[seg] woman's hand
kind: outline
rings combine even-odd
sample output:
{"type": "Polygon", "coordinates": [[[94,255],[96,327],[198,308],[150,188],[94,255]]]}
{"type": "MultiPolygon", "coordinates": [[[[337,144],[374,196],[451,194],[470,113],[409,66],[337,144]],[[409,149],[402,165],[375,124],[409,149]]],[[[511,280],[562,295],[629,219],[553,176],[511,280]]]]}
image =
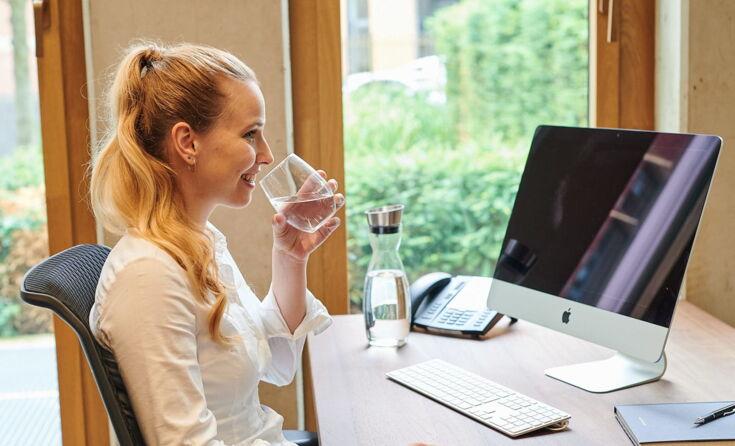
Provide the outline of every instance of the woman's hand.
{"type": "MultiPolygon", "coordinates": [[[[340,219],[335,216],[331,217],[327,222],[314,233],[310,233],[304,232],[288,224],[282,210],[273,216],[272,222],[274,238],[273,250],[275,254],[283,256],[297,262],[306,262],[310,254],[320,246],[340,225],[340,219]]],[[[334,194],[333,199],[337,210],[341,208],[344,204],[345,200],[342,194],[336,192],[338,185],[336,179],[331,179],[326,182],[334,194]]],[[[317,171],[322,178],[326,179],[326,173],[322,170],[317,171]]],[[[324,204],[316,203],[312,206],[321,206],[324,204]]]]}

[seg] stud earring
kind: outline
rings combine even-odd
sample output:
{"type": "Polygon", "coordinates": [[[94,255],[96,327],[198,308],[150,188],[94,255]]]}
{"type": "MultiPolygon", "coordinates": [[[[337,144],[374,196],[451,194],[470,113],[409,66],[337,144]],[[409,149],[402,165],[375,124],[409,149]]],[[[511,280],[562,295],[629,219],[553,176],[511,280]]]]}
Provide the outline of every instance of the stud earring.
{"type": "MultiPolygon", "coordinates": [[[[187,158],[191,163],[187,165],[187,167],[190,171],[191,172],[195,172],[196,170],[196,158],[190,155],[187,158]]],[[[196,145],[192,143],[192,147],[196,152],[196,145]]]]}

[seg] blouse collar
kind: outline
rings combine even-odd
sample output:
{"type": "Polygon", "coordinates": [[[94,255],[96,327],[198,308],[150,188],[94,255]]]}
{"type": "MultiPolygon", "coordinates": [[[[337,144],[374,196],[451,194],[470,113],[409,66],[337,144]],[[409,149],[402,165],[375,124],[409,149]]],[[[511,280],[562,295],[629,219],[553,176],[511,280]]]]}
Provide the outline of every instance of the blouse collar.
{"type": "Polygon", "coordinates": [[[223,233],[216,228],[211,222],[207,221],[206,226],[212,234],[214,241],[214,245],[215,253],[216,257],[220,257],[226,252],[227,248],[227,243],[226,238],[223,233]]]}

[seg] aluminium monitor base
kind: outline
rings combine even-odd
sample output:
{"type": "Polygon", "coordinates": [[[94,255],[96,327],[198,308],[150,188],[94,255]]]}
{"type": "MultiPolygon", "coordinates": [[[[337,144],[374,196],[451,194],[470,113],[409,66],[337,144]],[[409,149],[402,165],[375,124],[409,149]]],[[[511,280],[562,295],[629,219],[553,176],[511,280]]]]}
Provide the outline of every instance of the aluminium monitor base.
{"type": "Polygon", "coordinates": [[[618,353],[608,359],[552,368],[545,370],[546,375],[593,393],[606,393],[655,381],[663,375],[666,369],[666,356],[664,352],[656,363],[651,363],[618,353]]]}

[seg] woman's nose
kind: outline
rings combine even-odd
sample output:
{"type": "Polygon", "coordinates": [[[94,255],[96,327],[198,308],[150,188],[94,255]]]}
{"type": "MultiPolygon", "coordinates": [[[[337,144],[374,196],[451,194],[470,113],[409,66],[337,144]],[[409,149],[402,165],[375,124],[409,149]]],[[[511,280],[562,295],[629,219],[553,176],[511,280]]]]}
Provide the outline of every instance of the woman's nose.
{"type": "Polygon", "coordinates": [[[272,163],[274,160],[274,158],[269,146],[269,144],[264,139],[264,142],[261,147],[262,147],[260,155],[260,162],[267,165],[272,163]]]}

